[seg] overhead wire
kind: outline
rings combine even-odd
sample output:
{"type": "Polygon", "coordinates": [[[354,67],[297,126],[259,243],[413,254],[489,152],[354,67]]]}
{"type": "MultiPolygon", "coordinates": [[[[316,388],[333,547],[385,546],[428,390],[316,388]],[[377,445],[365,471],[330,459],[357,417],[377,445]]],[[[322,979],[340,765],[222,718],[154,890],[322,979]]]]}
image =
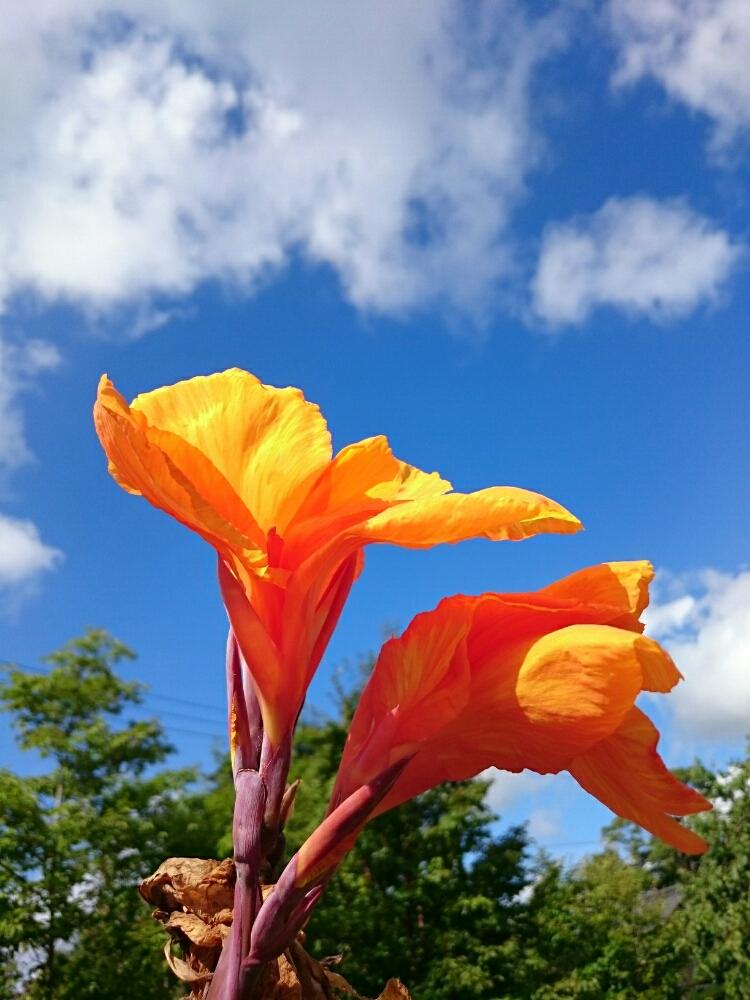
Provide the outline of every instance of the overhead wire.
{"type": "MultiPolygon", "coordinates": [[[[216,712],[224,716],[226,715],[226,707],[216,704],[189,699],[159,691],[155,691],[147,687],[143,694],[144,700],[156,700],[180,704],[206,711],[216,712]]],[[[15,667],[25,671],[41,675],[48,676],[52,669],[21,663],[15,660],[1,659],[0,666],[15,667]]],[[[164,709],[157,709],[167,715],[168,710],[164,709]]]]}
{"type": "MultiPolygon", "coordinates": [[[[153,712],[158,716],[168,716],[217,728],[197,729],[174,724],[167,720],[160,720],[166,733],[176,733],[216,740],[226,739],[226,727],[219,718],[208,718],[203,714],[181,712],[159,706],[147,704],[151,700],[164,701],[215,712],[226,718],[226,709],[217,705],[206,703],[158,692],[146,690],[143,701],[130,706],[129,712],[153,712]]],[[[13,667],[47,677],[51,672],[50,668],[28,665],[14,660],[2,659],[0,665],[13,667]]]]}

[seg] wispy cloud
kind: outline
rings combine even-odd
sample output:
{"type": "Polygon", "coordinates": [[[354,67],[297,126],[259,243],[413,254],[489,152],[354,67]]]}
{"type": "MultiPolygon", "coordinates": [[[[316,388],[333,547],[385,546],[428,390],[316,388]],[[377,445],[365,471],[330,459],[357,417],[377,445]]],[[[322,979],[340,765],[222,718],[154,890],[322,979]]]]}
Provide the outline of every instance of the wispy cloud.
{"type": "MultiPolygon", "coordinates": [[[[60,356],[55,346],[43,340],[31,339],[22,344],[4,337],[0,330],[0,488],[9,471],[22,465],[33,458],[25,436],[23,415],[20,406],[20,397],[33,387],[33,380],[39,373],[56,368],[60,362],[60,356]]],[[[22,597],[29,593],[40,576],[55,567],[62,558],[62,552],[44,543],[37,528],[31,521],[10,517],[0,513],[0,593],[5,607],[15,608],[22,597]]]]}
{"type": "Polygon", "coordinates": [[[25,437],[23,416],[19,404],[20,396],[31,388],[35,375],[56,368],[61,360],[58,350],[54,345],[44,340],[32,339],[19,343],[5,336],[0,329],[0,483],[2,479],[3,469],[15,468],[30,460],[32,456],[25,437]]]}
{"type": "Polygon", "coordinates": [[[597,212],[550,225],[545,231],[532,290],[534,312],[550,325],[582,324],[596,307],[607,306],[662,322],[688,314],[703,302],[716,300],[742,250],[727,233],[680,200],[659,201],[648,197],[610,198],[597,212]]]}
{"type": "Polygon", "coordinates": [[[490,786],[487,793],[487,804],[497,813],[502,814],[519,800],[534,796],[546,788],[554,777],[550,775],[543,775],[527,770],[518,773],[489,768],[480,775],[484,779],[490,781],[490,786]]]}
{"type": "Polygon", "coordinates": [[[0,514],[0,592],[13,592],[12,603],[16,601],[21,593],[38,579],[40,575],[54,568],[62,558],[61,552],[43,542],[36,527],[31,521],[13,518],[0,514]]]}
{"type": "Polygon", "coordinates": [[[630,84],[649,77],[657,81],[671,97],[693,110],[708,115],[715,125],[713,140],[715,149],[721,148],[750,127],[750,17],[746,0],[610,0],[609,8],[612,28],[620,51],[620,60],[614,80],[619,85],[630,84]]]}

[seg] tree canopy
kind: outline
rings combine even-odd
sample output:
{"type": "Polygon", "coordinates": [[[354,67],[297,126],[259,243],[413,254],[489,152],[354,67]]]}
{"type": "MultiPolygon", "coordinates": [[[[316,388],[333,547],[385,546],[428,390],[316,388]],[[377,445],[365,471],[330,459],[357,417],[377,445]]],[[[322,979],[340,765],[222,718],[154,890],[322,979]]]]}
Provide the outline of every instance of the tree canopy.
{"type": "MultiPolygon", "coordinates": [[[[535,850],[524,828],[505,828],[487,806],[486,782],[478,779],[444,785],[377,819],[367,828],[327,890],[307,929],[307,947],[318,956],[342,954],[341,972],[364,994],[375,994],[389,974],[401,977],[417,1000],[486,1000],[647,997],[653,1000],[714,995],[739,1000],[750,995],[750,971],[746,944],[750,930],[750,762],[745,758],[718,774],[697,763],[682,775],[713,800],[716,810],[693,821],[712,848],[699,863],[662,845],[630,824],[615,820],[605,831],[608,847],[571,868],[535,850]]],[[[19,744],[35,765],[23,774],[0,770],[0,998],[28,997],[34,1000],[181,996],[162,959],[163,933],[136,892],[137,883],[169,856],[223,857],[231,852],[232,781],[227,761],[221,760],[209,776],[166,767],[171,748],[158,719],[133,721],[130,711],[144,695],[142,686],[121,680],[117,668],[134,654],[103,631],[94,630],[64,646],[37,672],[10,668],[0,686],[0,706],[9,715],[19,744]]],[[[354,698],[345,697],[338,719],[309,719],[298,727],[292,776],[301,780],[294,813],[287,827],[287,857],[313,829],[325,804],[342,748],[354,698]]]]}

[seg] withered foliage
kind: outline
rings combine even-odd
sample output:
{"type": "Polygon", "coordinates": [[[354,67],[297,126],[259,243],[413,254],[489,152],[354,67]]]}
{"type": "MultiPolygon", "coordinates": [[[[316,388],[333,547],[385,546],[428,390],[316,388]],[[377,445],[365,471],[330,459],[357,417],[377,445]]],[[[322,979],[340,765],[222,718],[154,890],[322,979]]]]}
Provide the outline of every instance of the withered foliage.
{"type": "MultiPolygon", "coordinates": [[[[164,948],[166,959],[173,972],[190,990],[189,998],[205,998],[231,924],[235,877],[234,862],[230,859],[220,861],[172,857],[160,865],[156,872],[141,883],[139,889],[143,898],[155,908],[153,915],[170,934],[164,948]],[[175,955],[175,944],[181,953],[175,955]]],[[[264,970],[264,975],[255,992],[257,1000],[335,1000],[338,996],[364,1000],[341,975],[332,970],[342,956],[334,956],[318,962],[305,951],[302,932],[286,952],[264,970]]],[[[377,1000],[411,1000],[408,991],[397,979],[390,979],[377,1000]]],[[[263,886],[264,897],[273,892],[273,886],[263,886]]]]}

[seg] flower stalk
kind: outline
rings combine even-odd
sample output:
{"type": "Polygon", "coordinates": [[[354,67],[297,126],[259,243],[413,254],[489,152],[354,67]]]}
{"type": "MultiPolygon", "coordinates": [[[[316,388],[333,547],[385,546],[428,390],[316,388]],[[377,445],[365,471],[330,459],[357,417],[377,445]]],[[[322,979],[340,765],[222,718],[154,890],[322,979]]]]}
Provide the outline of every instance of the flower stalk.
{"type": "MultiPolygon", "coordinates": [[[[297,784],[287,785],[294,730],[308,690],[371,543],[388,543],[419,550],[472,538],[517,541],[544,533],[573,534],[582,528],[576,517],[547,497],[513,487],[491,487],[469,494],[454,492],[449,482],[395,458],[385,437],[371,437],[334,452],[323,414],[296,389],[265,386],[252,374],[235,369],[140,395],[129,405],[105,376],[100,383],[94,420],[114,478],[128,492],[142,496],[203,537],[217,552],[219,585],[230,623],[226,662],[229,736],[235,792],[233,827],[235,884],[233,921],[205,1000],[258,1000],[274,992],[282,961],[292,968],[303,951],[297,938],[336,868],[370,819],[443,782],[470,778],[493,766],[510,771],[567,772],[591,795],[681,851],[701,854],[706,843],[680,820],[711,805],[671,775],[657,751],[658,731],[634,703],[642,691],[667,693],[682,677],[666,651],[641,633],[653,568],[645,561],[592,566],[532,593],[456,595],[415,618],[404,633],[384,644],[353,717],[326,817],[296,853],[273,887],[269,884],[284,852],[284,826],[294,801],[297,784]]],[[[323,997],[331,993],[320,965],[312,981],[324,983],[323,997]]],[[[211,974],[210,966],[200,971],[200,989],[211,974]]]]}
{"type": "Polygon", "coordinates": [[[225,944],[208,995],[208,1000],[250,1000],[257,974],[243,963],[249,949],[252,927],[261,902],[260,872],[262,857],[261,836],[266,795],[262,779],[257,771],[240,769],[235,778],[235,804],[232,830],[236,876],[233,907],[233,919],[230,934],[225,944]]]}

